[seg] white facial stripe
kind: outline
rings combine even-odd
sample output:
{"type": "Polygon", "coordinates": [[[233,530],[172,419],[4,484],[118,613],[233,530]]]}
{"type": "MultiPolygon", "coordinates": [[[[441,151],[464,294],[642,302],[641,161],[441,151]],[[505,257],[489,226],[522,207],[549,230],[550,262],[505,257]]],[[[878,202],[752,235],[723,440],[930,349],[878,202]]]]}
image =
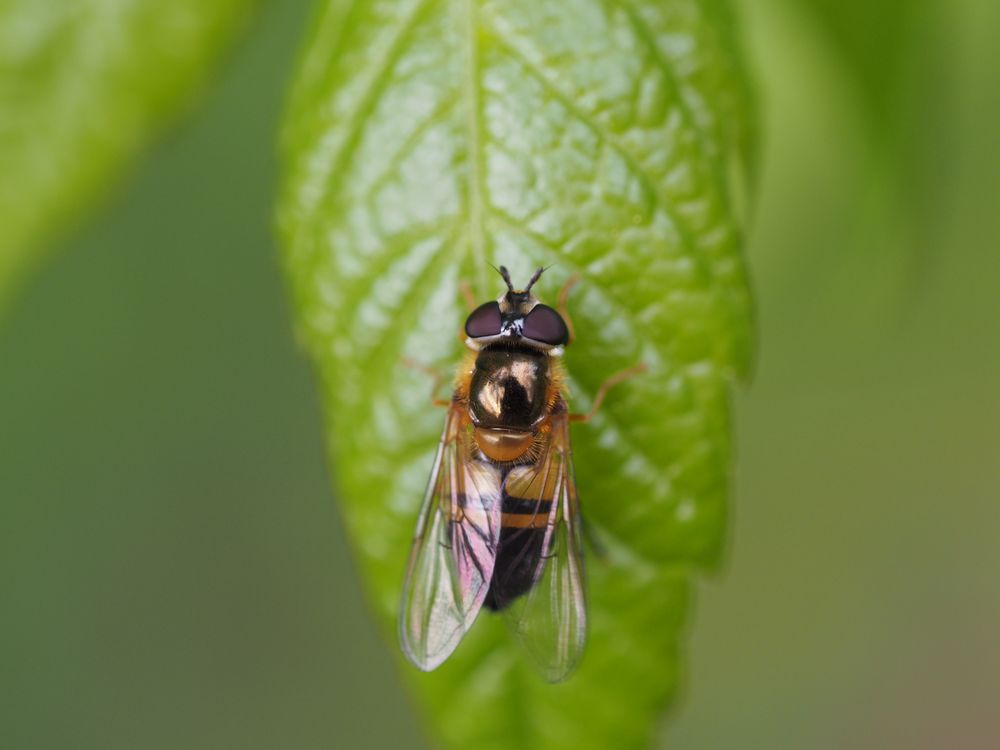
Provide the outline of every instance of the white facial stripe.
{"type": "Polygon", "coordinates": [[[505,341],[515,338],[520,343],[555,357],[562,356],[564,352],[564,346],[561,345],[555,346],[523,337],[519,336],[515,337],[508,334],[502,334],[498,335],[474,338],[470,337],[466,337],[465,344],[468,348],[474,351],[480,351],[489,344],[505,341]]]}

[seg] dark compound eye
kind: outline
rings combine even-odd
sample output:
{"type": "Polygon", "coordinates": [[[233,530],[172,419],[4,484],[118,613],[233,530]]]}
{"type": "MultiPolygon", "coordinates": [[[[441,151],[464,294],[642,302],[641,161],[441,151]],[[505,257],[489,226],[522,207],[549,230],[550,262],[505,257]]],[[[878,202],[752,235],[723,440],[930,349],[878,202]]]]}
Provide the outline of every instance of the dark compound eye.
{"type": "Polygon", "coordinates": [[[476,338],[499,335],[501,331],[501,315],[498,302],[492,301],[483,304],[474,310],[467,319],[464,330],[469,338],[476,338]]]}
{"type": "Polygon", "coordinates": [[[568,328],[562,317],[553,308],[538,303],[524,319],[523,330],[523,336],[533,340],[552,345],[560,345],[568,342],[568,328]]]}

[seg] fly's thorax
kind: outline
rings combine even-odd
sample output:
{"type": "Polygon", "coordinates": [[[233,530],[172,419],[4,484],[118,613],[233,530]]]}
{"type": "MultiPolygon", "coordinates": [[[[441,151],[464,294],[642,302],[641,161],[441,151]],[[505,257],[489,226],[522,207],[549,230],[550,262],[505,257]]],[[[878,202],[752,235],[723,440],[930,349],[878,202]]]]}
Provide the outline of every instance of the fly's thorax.
{"type": "Polygon", "coordinates": [[[470,415],[476,427],[495,428],[520,432],[532,432],[545,414],[550,392],[551,375],[549,358],[545,353],[529,347],[517,347],[494,345],[484,349],[477,354],[469,388],[469,405],[470,415]]]}

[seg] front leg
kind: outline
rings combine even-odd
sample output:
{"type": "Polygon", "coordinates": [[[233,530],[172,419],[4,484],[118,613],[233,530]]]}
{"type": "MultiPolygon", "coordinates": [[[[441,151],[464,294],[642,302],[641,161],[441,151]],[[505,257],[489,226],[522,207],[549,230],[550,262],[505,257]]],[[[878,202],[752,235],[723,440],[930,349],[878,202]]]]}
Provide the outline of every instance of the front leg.
{"type": "Polygon", "coordinates": [[[564,284],[559,293],[557,300],[557,311],[565,322],[568,330],[568,338],[567,345],[572,344],[575,339],[575,331],[568,308],[568,300],[569,294],[573,287],[580,281],[581,277],[580,273],[574,273],[564,284]]]}
{"type": "Polygon", "coordinates": [[[430,395],[430,399],[433,406],[445,408],[451,405],[451,399],[438,399],[437,394],[441,386],[447,379],[441,373],[428,366],[409,357],[404,355],[402,358],[402,363],[409,368],[417,370],[429,376],[432,380],[432,386],[430,395]]]}

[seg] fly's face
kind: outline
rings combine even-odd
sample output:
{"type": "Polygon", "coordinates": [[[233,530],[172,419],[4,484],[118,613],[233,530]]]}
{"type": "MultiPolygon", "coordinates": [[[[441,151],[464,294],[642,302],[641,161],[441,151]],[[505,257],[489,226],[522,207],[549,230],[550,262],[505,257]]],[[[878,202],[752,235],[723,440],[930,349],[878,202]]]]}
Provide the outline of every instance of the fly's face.
{"type": "Polygon", "coordinates": [[[554,309],[539,302],[531,293],[531,288],[545,269],[537,269],[524,290],[515,290],[505,267],[501,266],[499,270],[507,285],[507,291],[496,300],[482,304],[470,314],[465,324],[466,344],[476,352],[492,344],[499,343],[518,344],[544,352],[551,356],[560,356],[569,340],[569,328],[560,314],[554,309]]]}

